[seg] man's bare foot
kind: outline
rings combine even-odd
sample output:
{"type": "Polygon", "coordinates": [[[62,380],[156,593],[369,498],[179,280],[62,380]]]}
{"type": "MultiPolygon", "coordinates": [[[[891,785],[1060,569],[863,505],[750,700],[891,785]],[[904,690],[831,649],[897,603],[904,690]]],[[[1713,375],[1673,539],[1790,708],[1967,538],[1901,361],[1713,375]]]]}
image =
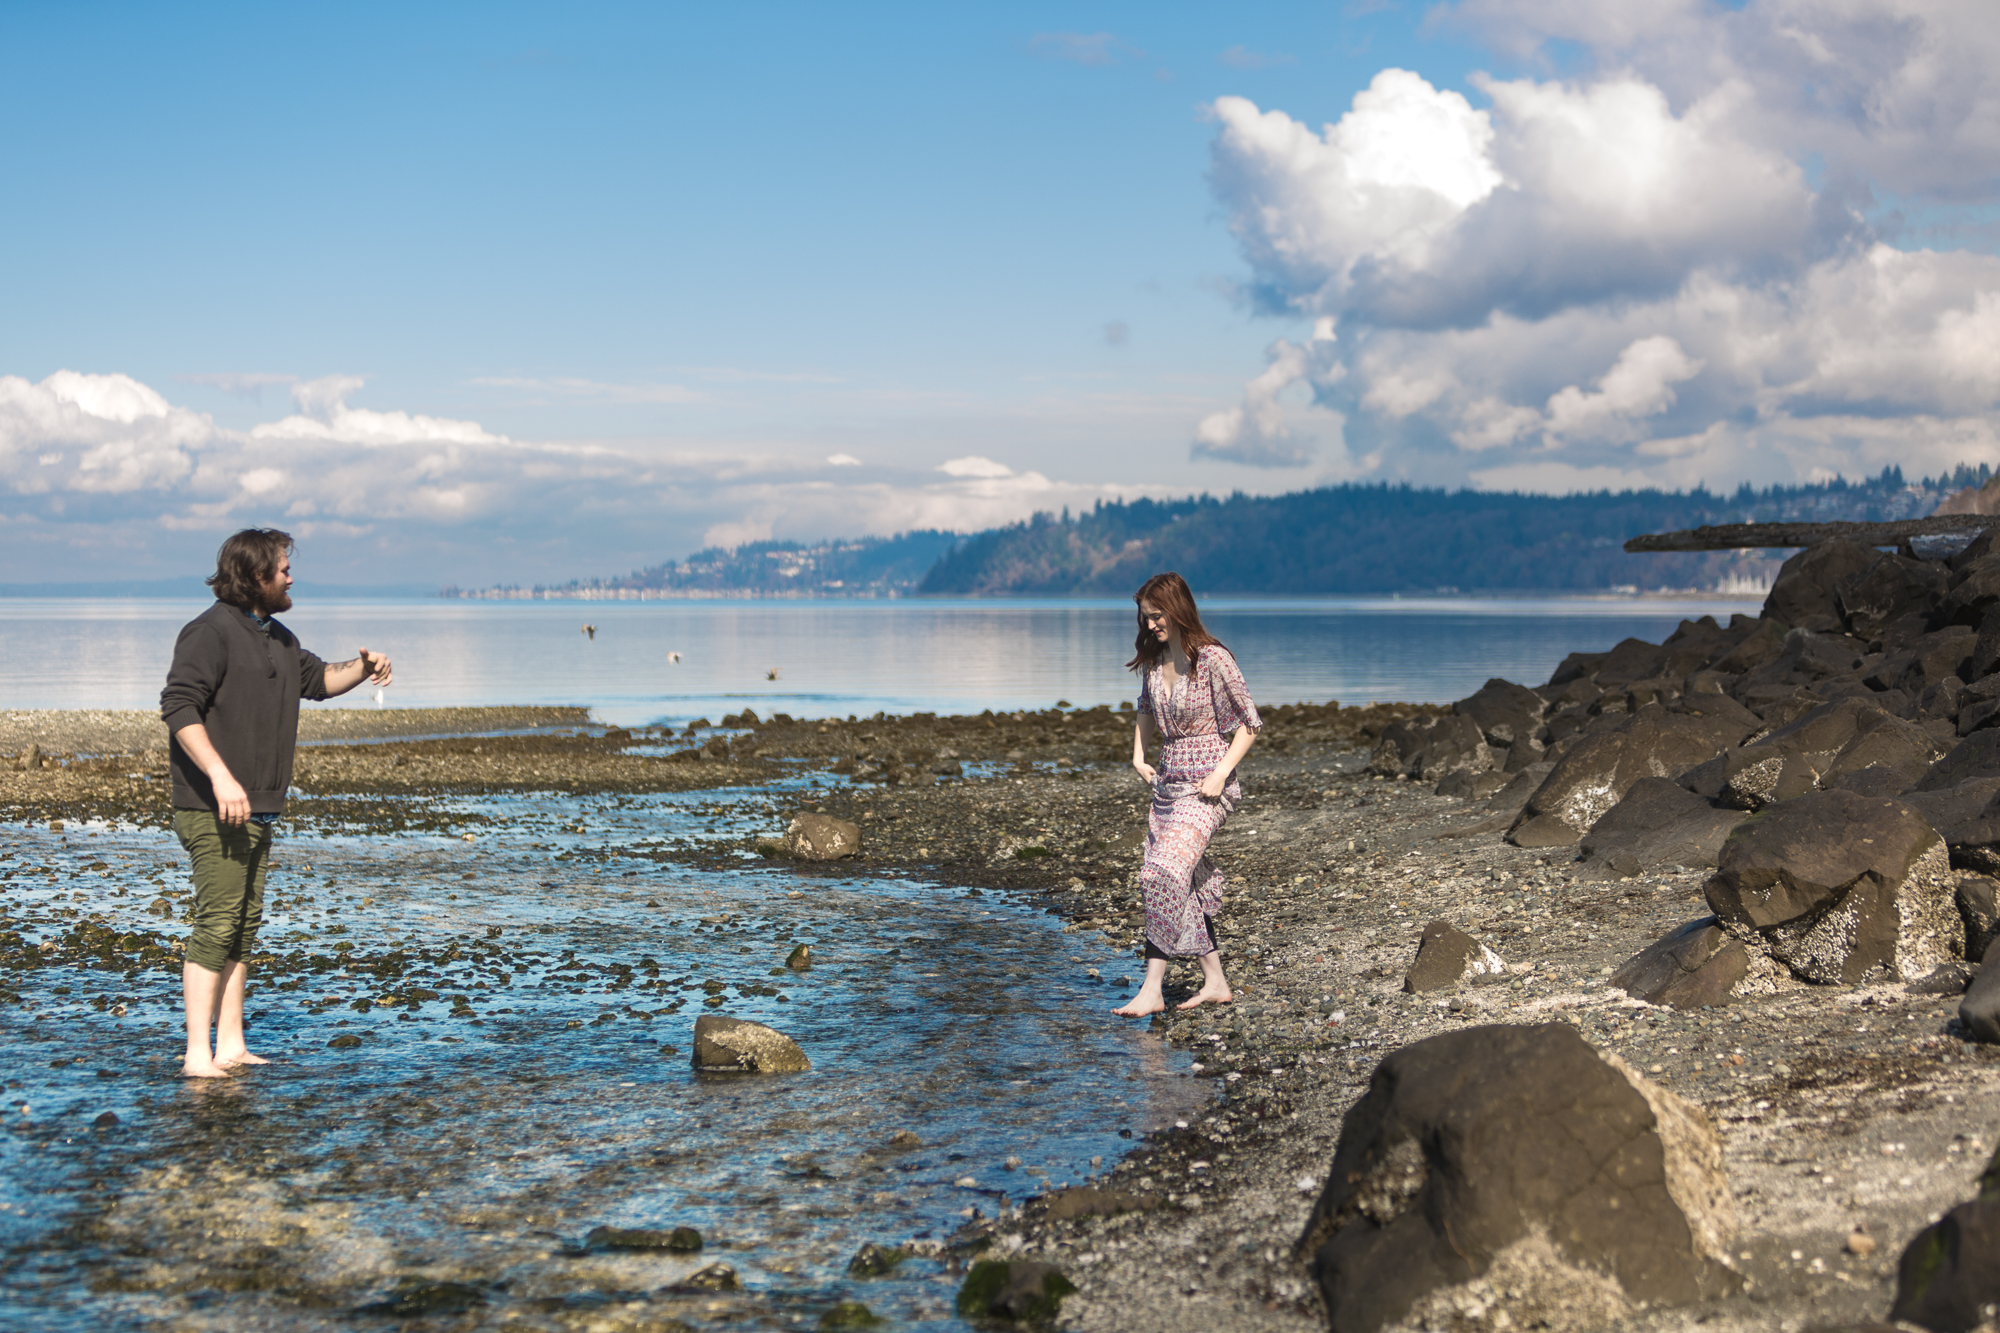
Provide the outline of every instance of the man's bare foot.
{"type": "Polygon", "coordinates": [[[227,1078],[231,1076],[230,1069],[212,1060],[184,1062],[181,1073],[184,1078],[206,1079],[227,1078]]]}
{"type": "Polygon", "coordinates": [[[229,1068],[242,1065],[262,1065],[270,1063],[267,1059],[244,1050],[224,1055],[219,1053],[214,1063],[229,1068]]]}
{"type": "Polygon", "coordinates": [[[1139,994],[1122,1006],[1112,1011],[1115,1015],[1133,1017],[1146,1016],[1164,1011],[1166,1007],[1162,994],[1142,990],[1139,994]]]}
{"type": "Polygon", "coordinates": [[[1192,1009],[1204,1004],[1227,1004],[1233,1002],[1233,993],[1226,985],[1220,986],[1209,985],[1204,987],[1193,996],[1176,1007],[1181,1010],[1192,1009]]]}

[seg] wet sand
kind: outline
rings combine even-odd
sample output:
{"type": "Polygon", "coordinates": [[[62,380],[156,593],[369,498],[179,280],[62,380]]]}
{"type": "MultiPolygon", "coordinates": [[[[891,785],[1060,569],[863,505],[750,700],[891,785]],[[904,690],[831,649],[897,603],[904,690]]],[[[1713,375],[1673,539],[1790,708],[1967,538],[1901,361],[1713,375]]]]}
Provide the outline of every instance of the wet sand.
{"type": "MultiPolygon", "coordinates": [[[[1692,1014],[1652,1009],[1602,987],[1607,971],[1675,925],[1706,913],[1695,871],[1603,884],[1575,879],[1566,853],[1520,851],[1499,841],[1507,813],[1364,774],[1366,740],[1397,709],[1269,708],[1267,731],[1244,768],[1248,800],[1213,849],[1231,882],[1220,925],[1237,1004],[1149,1020],[1171,1042],[1192,1052],[1216,1096],[1183,1127],[1156,1133],[1104,1175],[1154,1206],[1122,1217],[1065,1219],[1043,1202],[975,1223],[960,1241],[1056,1261],[1082,1289],[1065,1307],[1064,1326],[1114,1331],[1201,1321],[1219,1330],[1323,1328],[1316,1295],[1289,1255],[1326,1170],[1341,1118],[1386,1050],[1472,1022],[1568,1022],[1705,1109],[1721,1133],[1742,1227],[1737,1249],[1750,1285],[1741,1297],[1633,1316],[1631,1329],[1763,1329],[1881,1318],[1891,1298],[1895,1260],[1912,1232],[1969,1195],[2000,1131],[1993,1053],[1954,1038],[1955,1000],[1908,995],[1903,987],[1783,989],[1771,996],[1692,1014]],[[1474,933],[1515,969],[1500,983],[1412,997],[1399,989],[1422,926],[1440,917],[1474,933]],[[1866,1257],[1841,1248],[1858,1224],[1878,1243],[1866,1257]]],[[[363,832],[455,825],[454,793],[545,790],[631,792],[731,788],[709,812],[745,828],[737,842],[669,838],[631,851],[676,866],[736,867],[793,804],[856,820],[865,833],[858,860],[792,868],[800,876],[904,873],[939,884],[1027,893],[1065,915],[1070,929],[1136,958],[1140,926],[1136,879],[1147,792],[1129,769],[1129,718],[1103,709],[964,718],[771,723],[690,737],[584,729],[528,735],[322,746],[300,753],[298,819],[363,832]],[[851,774],[774,805],[757,784],[842,769],[851,774]]],[[[19,823],[105,815],[147,824],[164,815],[164,756],[146,752],[0,776],[0,815],[19,823]]],[[[40,715],[81,754],[105,753],[115,732],[75,715],[40,715]]],[[[1175,971],[1169,1000],[1192,993],[1192,969],[1175,971]]],[[[1104,968],[1106,1010],[1126,996],[1104,968]]],[[[1067,954],[1047,960],[1053,970],[1082,967],[1067,954]]]]}

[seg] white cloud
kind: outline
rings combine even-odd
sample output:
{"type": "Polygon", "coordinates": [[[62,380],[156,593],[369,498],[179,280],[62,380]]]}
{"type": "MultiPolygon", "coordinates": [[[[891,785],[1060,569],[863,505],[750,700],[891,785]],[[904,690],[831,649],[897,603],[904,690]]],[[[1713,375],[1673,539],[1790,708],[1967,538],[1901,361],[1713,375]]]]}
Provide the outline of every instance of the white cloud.
{"type": "Polygon", "coordinates": [[[704,547],[716,547],[732,550],[749,543],[769,540],[772,535],[772,524],[768,521],[745,521],[717,523],[706,529],[702,539],[704,547]]]}
{"type": "Polygon", "coordinates": [[[1674,484],[1791,481],[1819,469],[1844,473],[2000,461],[2000,259],[1971,249],[1897,247],[1866,218],[1877,188],[1927,191],[1924,217],[2000,203],[2000,104],[1984,71],[2000,58],[2000,30],[1985,7],[1901,0],[1752,0],[1739,12],[1691,0],[1619,7],[1578,0],[1465,0],[1446,15],[1528,55],[1554,40],[1585,45],[1579,77],[1472,81],[1488,108],[1404,70],[1384,70],[1321,132],[1235,97],[1217,101],[1211,180],[1252,274],[1245,289],[1264,312],[1340,323],[1341,340],[1306,358],[1286,339],[1235,409],[1200,418],[1197,438],[1218,448],[1253,449],[1289,436],[1281,392],[1345,417],[1345,437],[1381,475],[1429,482],[1594,487],[1621,475],[1674,484]],[[1899,429],[1910,450],[1899,455],[1887,442],[1899,429]],[[1830,165],[1809,178],[1809,157],[1830,165]]]}
{"type": "Polygon", "coordinates": [[[1278,399],[1285,390],[1308,379],[1311,369],[1311,354],[1307,348],[1282,339],[1267,348],[1268,368],[1245,386],[1242,404],[1207,416],[1199,422],[1189,456],[1266,467],[1298,467],[1310,462],[1313,449],[1295,439],[1278,399]]]}
{"type": "Polygon", "coordinates": [[[485,445],[506,443],[505,438],[487,433],[476,423],[395,411],[383,412],[348,407],[344,399],[364,385],[364,379],[350,376],[330,376],[294,385],[291,391],[300,413],[251,428],[252,439],[276,441],[317,441],[368,446],[381,446],[431,442],[485,445]]]}
{"type": "Polygon", "coordinates": [[[939,466],[936,470],[958,478],[1008,478],[1014,475],[1013,470],[1005,465],[979,455],[970,455],[949,460],[939,466]]]}
{"type": "Polygon", "coordinates": [[[842,452],[838,452],[828,456],[825,461],[829,465],[838,467],[861,466],[861,460],[853,455],[842,452]]]}

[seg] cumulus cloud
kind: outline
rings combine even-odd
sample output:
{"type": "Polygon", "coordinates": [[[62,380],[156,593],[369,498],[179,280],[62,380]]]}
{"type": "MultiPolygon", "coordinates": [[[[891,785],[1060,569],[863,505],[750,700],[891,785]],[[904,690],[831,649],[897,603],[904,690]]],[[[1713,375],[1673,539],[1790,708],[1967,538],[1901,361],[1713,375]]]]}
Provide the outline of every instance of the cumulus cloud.
{"type": "Polygon", "coordinates": [[[1296,439],[1279,402],[1279,395],[1292,386],[1306,381],[1311,373],[1312,353],[1308,348],[1280,339],[1267,349],[1268,366],[1265,372],[1247,384],[1240,405],[1205,417],[1198,424],[1190,457],[1214,459],[1270,468],[1303,466],[1312,459],[1312,449],[1296,439]]]}
{"type": "Polygon", "coordinates": [[[1382,475],[1437,482],[1593,488],[1609,476],[1674,485],[1801,479],[1811,473],[1993,461],[1993,420],[2000,407],[2000,259],[1973,250],[1923,247],[1868,213],[1883,188],[1992,203],[2000,185],[2000,111],[1959,46],[2000,56],[1976,9],[1912,0],[1753,0],[1738,12],[1690,0],[1642,6],[1466,0],[1447,15],[1526,55],[1556,41],[1582,44],[1595,59],[1574,79],[1472,79],[1486,105],[1404,69],[1382,70],[1337,122],[1317,129],[1238,97],[1216,101],[1211,180],[1251,274],[1244,290],[1260,312],[1339,327],[1317,356],[1282,338],[1236,408],[1199,421],[1197,453],[1225,459],[1291,438],[1302,400],[1339,415],[1382,475]],[[1878,423],[1899,425],[1911,452],[1896,456],[1878,423]],[[1772,63],[1801,73],[1780,92],[1772,63]],[[1841,164],[1809,175],[1808,159],[1841,164]]]}
{"type": "Polygon", "coordinates": [[[294,385],[291,392],[299,412],[275,422],[258,424],[250,432],[252,439],[271,441],[314,441],[375,447],[435,442],[471,445],[505,444],[506,438],[488,433],[476,423],[393,411],[383,412],[349,407],[345,400],[366,382],[353,376],[330,376],[294,385]]]}
{"type": "Polygon", "coordinates": [[[1006,478],[1015,475],[1011,468],[994,460],[979,455],[971,455],[948,460],[935,470],[957,478],[983,478],[987,479],[1006,478]]]}
{"type": "Polygon", "coordinates": [[[838,467],[861,466],[861,460],[854,456],[843,452],[839,452],[828,456],[825,461],[828,465],[838,467]]]}

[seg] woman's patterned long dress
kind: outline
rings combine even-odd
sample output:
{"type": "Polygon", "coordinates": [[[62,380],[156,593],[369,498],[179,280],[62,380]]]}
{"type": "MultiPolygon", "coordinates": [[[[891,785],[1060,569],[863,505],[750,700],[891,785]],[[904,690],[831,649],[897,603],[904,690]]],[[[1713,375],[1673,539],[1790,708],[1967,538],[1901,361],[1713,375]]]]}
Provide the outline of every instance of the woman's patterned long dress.
{"type": "Polygon", "coordinates": [[[1198,957],[1216,949],[1210,920],[1221,907],[1224,878],[1206,855],[1208,841],[1242,799],[1241,785],[1233,772],[1219,801],[1204,799],[1197,788],[1227,753],[1226,737],[1240,726],[1259,731],[1262,722],[1233,656],[1217,643],[1200,649],[1190,675],[1181,678],[1170,693],[1164,692],[1158,666],[1145,671],[1137,711],[1152,715],[1164,741],[1155,783],[1141,882],[1146,918],[1146,957],[1198,957]]]}

